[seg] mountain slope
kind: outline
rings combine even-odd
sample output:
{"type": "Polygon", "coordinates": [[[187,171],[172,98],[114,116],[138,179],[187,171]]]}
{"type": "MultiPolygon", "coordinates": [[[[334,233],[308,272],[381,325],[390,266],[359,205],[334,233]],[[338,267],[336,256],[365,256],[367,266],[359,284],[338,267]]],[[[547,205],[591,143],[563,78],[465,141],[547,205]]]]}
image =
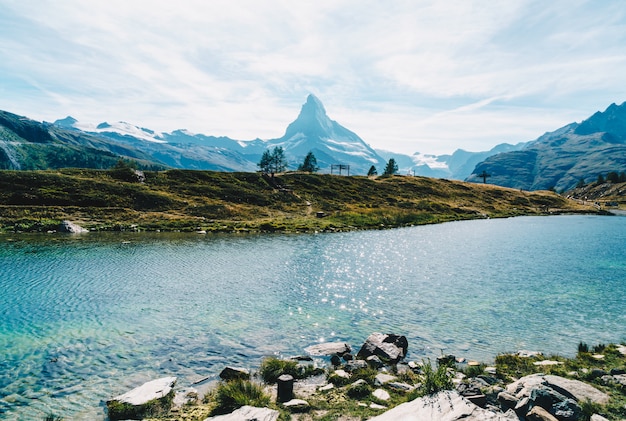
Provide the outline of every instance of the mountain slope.
{"type": "Polygon", "coordinates": [[[552,132],[547,133],[524,146],[522,150],[498,154],[490,157],[476,166],[471,176],[466,180],[477,182],[482,180],[479,176],[483,171],[491,175],[487,182],[508,187],[531,190],[547,189],[554,188],[560,191],[573,188],[581,179],[587,182],[596,180],[598,176],[613,171],[620,172],[626,170],[626,102],[619,106],[613,104],[603,112],[598,112],[580,124],[572,123],[552,132]]]}
{"type": "Polygon", "coordinates": [[[74,130],[69,130],[49,124],[41,123],[4,111],[0,111],[0,169],[19,169],[24,170],[72,167],[93,168],[111,168],[120,158],[133,159],[145,167],[164,167],[153,161],[150,156],[134,148],[97,136],[74,130]]]}

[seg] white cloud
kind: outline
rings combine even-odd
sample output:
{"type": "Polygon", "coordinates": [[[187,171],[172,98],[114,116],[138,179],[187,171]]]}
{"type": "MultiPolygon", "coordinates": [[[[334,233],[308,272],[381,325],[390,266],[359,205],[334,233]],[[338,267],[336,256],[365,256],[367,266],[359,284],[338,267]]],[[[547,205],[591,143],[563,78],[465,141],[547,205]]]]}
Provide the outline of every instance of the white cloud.
{"type": "Polygon", "coordinates": [[[354,131],[373,146],[405,152],[450,152],[458,147],[475,150],[487,149],[502,141],[529,140],[569,122],[581,119],[612,103],[626,101],[626,12],[620,2],[518,0],[496,3],[481,0],[433,1],[392,1],[320,0],[293,3],[284,0],[254,1],[151,0],[65,1],[0,0],[0,108],[49,121],[69,114],[88,122],[123,120],[160,131],[187,128],[195,132],[246,139],[278,137],[297,114],[308,92],[320,96],[331,117],[354,131]]]}

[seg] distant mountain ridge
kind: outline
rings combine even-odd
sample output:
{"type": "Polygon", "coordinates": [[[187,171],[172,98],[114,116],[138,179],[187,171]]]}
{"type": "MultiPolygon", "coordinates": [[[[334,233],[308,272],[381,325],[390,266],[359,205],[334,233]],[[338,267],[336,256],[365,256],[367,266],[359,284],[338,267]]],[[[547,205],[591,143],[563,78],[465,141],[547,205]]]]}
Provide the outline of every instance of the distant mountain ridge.
{"type": "Polygon", "coordinates": [[[0,169],[45,169],[69,167],[110,168],[120,158],[135,160],[143,168],[176,168],[205,170],[254,172],[264,151],[280,146],[284,149],[290,171],[297,169],[308,152],[314,152],[321,173],[330,173],[333,164],[349,165],[351,175],[364,175],[373,165],[381,174],[389,158],[395,158],[400,174],[417,175],[482,182],[478,175],[484,171],[490,175],[487,182],[504,186],[531,190],[553,188],[563,190],[573,187],[581,178],[589,182],[600,173],[625,170],[626,104],[609,106],[606,111],[596,113],[581,123],[572,123],[529,142],[513,145],[504,143],[484,152],[470,152],[460,149],[449,155],[416,154],[408,155],[373,149],[355,133],[329,118],[321,101],[313,95],[309,95],[295,120],[287,127],[283,136],[275,139],[234,140],[228,137],[196,134],[183,129],[167,133],[161,133],[124,122],[92,124],[84,124],[69,116],[51,123],[41,123],[6,112],[0,112],[0,169]]]}
{"type": "Polygon", "coordinates": [[[597,112],[581,123],[571,123],[552,132],[546,133],[535,140],[524,145],[522,149],[491,156],[476,166],[471,176],[466,180],[476,182],[481,180],[480,174],[484,172],[490,175],[488,182],[503,186],[529,190],[552,189],[563,191],[571,189],[581,180],[588,182],[597,180],[598,175],[604,175],[612,171],[621,172],[626,170],[626,102],[620,105],[612,104],[603,112],[597,112]]]}
{"type": "Polygon", "coordinates": [[[92,124],[84,124],[69,116],[51,123],[39,123],[27,118],[4,112],[4,124],[0,120],[0,168],[17,169],[35,169],[58,168],[65,166],[82,166],[96,168],[108,168],[120,157],[139,161],[139,165],[156,168],[161,167],[224,171],[256,171],[262,153],[266,150],[279,146],[284,149],[290,170],[297,169],[308,152],[314,152],[321,173],[330,172],[333,164],[350,165],[350,174],[366,174],[372,165],[382,172],[388,160],[393,157],[399,165],[399,172],[433,177],[463,179],[469,175],[476,160],[493,153],[489,152],[472,153],[460,150],[451,155],[436,156],[425,154],[406,155],[390,152],[375,150],[366,143],[355,133],[329,118],[321,101],[313,95],[309,95],[303,105],[297,118],[287,127],[283,136],[275,139],[237,140],[222,136],[218,137],[192,133],[183,129],[167,133],[161,133],[124,122],[92,124]],[[53,133],[56,140],[43,143],[30,135],[20,136],[10,128],[21,125],[40,128],[29,133],[33,134],[38,130],[45,138],[47,133],[53,133]],[[55,154],[55,150],[62,150],[63,160],[55,154]],[[87,150],[81,151],[81,145],[87,150]]]}

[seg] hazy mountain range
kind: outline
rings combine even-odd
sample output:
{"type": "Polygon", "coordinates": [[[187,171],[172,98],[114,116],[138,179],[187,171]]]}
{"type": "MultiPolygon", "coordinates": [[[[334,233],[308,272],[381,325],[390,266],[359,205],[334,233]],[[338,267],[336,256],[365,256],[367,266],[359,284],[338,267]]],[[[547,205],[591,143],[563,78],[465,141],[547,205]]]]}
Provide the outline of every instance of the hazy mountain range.
{"type": "Polygon", "coordinates": [[[110,168],[121,157],[137,161],[141,167],[154,169],[179,168],[224,171],[255,171],[263,151],[279,146],[283,148],[289,164],[288,169],[295,170],[309,151],[313,152],[322,173],[329,173],[333,164],[350,165],[350,174],[363,175],[374,165],[381,174],[389,158],[395,158],[401,174],[479,181],[473,174],[485,171],[491,175],[487,182],[524,189],[569,188],[581,178],[594,178],[600,172],[625,170],[626,106],[611,105],[604,113],[597,113],[580,124],[573,123],[530,142],[513,145],[503,143],[488,151],[470,152],[459,149],[450,155],[433,155],[417,153],[411,156],[372,148],[355,133],[329,118],[321,101],[313,95],[309,95],[295,120],[287,127],[283,136],[276,139],[238,140],[192,133],[186,130],[161,133],[123,122],[88,125],[69,117],[50,123],[41,123],[0,110],[0,169],[41,169],[69,167],[110,168]]]}

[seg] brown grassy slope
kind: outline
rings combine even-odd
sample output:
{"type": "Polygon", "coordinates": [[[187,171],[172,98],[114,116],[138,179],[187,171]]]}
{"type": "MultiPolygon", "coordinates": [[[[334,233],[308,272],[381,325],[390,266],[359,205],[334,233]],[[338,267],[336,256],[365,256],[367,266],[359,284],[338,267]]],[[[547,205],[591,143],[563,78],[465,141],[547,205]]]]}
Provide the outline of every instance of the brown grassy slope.
{"type": "Polygon", "coordinates": [[[295,173],[288,173],[272,179],[257,173],[234,173],[182,170],[146,173],[145,183],[122,181],[128,178],[112,171],[71,169],[56,171],[0,171],[0,227],[5,230],[52,230],[60,220],[69,219],[92,229],[105,230],[137,229],[231,231],[237,230],[286,231],[335,230],[390,227],[468,219],[590,210],[551,192],[526,192],[494,186],[420,177],[399,176],[371,178],[295,173]]]}

